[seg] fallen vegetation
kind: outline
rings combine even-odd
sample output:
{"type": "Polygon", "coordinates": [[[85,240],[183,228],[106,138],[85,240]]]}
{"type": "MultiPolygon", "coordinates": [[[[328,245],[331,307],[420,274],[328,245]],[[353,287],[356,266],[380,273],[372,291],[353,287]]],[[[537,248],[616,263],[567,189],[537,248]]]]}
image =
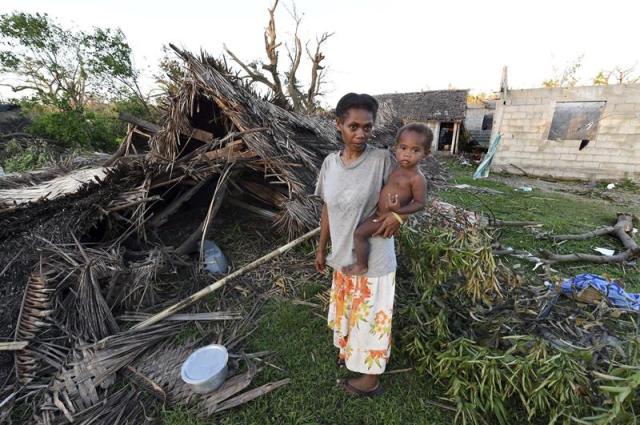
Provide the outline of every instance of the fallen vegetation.
{"type": "Polygon", "coordinates": [[[399,297],[401,343],[414,358],[419,370],[443,385],[446,393],[443,397],[455,412],[456,423],[484,423],[492,418],[503,424],[513,423],[520,411],[526,412],[527,421],[543,420],[548,423],[633,423],[638,408],[636,395],[640,388],[639,347],[637,313],[611,309],[601,297],[593,299],[594,304],[578,303],[541,284],[524,281],[503,265],[494,263],[489,235],[476,225],[464,224],[464,216],[454,222],[430,219],[405,230],[402,235],[402,248],[412,274],[402,281],[399,297]]]}

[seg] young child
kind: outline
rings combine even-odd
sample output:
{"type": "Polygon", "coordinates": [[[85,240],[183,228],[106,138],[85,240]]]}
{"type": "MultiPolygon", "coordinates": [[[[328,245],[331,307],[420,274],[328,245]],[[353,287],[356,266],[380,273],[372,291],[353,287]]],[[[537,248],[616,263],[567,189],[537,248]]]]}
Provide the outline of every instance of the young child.
{"type": "Polygon", "coordinates": [[[418,167],[419,163],[430,153],[430,148],[434,133],[425,125],[420,123],[410,123],[400,129],[396,137],[395,156],[398,166],[390,175],[380,194],[376,213],[357,227],[354,236],[356,263],[343,268],[344,273],[350,275],[364,275],[368,270],[369,238],[373,236],[380,227],[380,223],[376,219],[388,213],[394,214],[398,220],[403,221],[400,216],[414,213],[424,208],[426,192],[426,179],[418,167]]]}

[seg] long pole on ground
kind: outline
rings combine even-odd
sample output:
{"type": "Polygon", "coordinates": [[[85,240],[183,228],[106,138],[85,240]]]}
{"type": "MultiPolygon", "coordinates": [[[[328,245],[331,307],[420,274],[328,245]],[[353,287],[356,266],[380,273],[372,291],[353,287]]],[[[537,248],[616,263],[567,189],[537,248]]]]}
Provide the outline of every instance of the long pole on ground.
{"type": "Polygon", "coordinates": [[[223,286],[230,281],[239,276],[267,262],[275,257],[280,255],[306,240],[318,234],[320,230],[319,227],[286,244],[258,259],[250,263],[230,274],[193,294],[187,298],[173,305],[132,327],[132,329],[142,329],[154,324],[177,312],[194,303],[209,294],[223,286]]]}

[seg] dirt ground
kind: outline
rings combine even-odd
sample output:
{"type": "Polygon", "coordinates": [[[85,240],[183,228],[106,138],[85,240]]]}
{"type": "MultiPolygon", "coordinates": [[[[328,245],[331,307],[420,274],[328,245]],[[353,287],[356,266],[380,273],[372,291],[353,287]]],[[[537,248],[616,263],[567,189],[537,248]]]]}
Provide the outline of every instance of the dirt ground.
{"type": "Polygon", "coordinates": [[[601,199],[625,207],[636,207],[640,208],[640,192],[636,192],[615,188],[610,190],[590,182],[550,181],[532,177],[501,174],[490,174],[491,179],[511,186],[515,188],[526,186],[545,192],[556,193],[561,193],[566,196],[574,196],[582,199],[586,198],[601,199]]]}

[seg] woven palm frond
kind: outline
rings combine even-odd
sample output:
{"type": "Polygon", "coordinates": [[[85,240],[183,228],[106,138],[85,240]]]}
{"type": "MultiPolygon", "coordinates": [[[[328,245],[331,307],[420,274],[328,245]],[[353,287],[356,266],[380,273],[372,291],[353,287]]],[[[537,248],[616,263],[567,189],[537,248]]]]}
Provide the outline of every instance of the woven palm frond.
{"type": "Polygon", "coordinates": [[[76,170],[64,175],[59,176],[38,185],[11,189],[0,189],[0,207],[5,206],[10,206],[32,202],[45,200],[52,200],[72,193],[76,193],[85,184],[95,179],[101,180],[106,177],[108,170],[102,167],[95,167],[93,168],[76,170]]]}
{"type": "Polygon", "coordinates": [[[75,336],[87,341],[96,341],[116,333],[119,329],[110,309],[105,300],[101,292],[99,283],[93,270],[92,264],[86,264],[78,273],[77,283],[66,299],[63,303],[64,309],[64,320],[68,329],[75,336]]]}
{"type": "MultiPolygon", "coordinates": [[[[49,279],[52,273],[46,273],[42,269],[32,273],[26,287],[16,330],[16,340],[32,342],[42,331],[51,325],[45,320],[53,314],[52,305],[52,294],[55,290],[50,286],[49,279]]],[[[31,345],[17,352],[15,357],[17,381],[23,385],[27,385],[39,375],[38,371],[42,366],[42,359],[31,345]]]]}
{"type": "Polygon", "coordinates": [[[131,363],[145,352],[154,348],[158,343],[174,336],[181,329],[180,325],[168,325],[163,324],[141,330],[130,330],[110,336],[90,345],[79,346],[74,349],[70,359],[55,376],[51,384],[43,393],[36,415],[42,424],[52,424],[63,417],[72,422],[76,414],[91,408],[98,409],[97,405],[103,403],[108,389],[115,383],[115,374],[131,363]]]}

